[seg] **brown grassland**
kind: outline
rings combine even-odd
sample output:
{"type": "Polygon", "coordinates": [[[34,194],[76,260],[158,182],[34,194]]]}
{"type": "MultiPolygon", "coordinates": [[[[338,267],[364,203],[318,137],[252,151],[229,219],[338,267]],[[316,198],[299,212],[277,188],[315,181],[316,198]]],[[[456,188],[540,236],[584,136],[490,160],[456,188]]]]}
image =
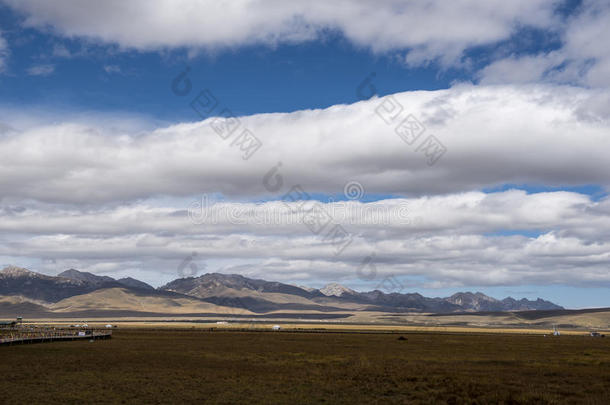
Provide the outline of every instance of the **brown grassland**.
{"type": "Polygon", "coordinates": [[[466,403],[608,403],[610,396],[610,338],[594,338],[583,336],[546,337],[539,335],[456,333],[365,333],[259,332],[153,329],[116,329],[112,340],[61,342],[0,347],[3,377],[0,381],[0,403],[212,403],[223,404],[246,403],[326,403],[330,404],[443,403],[453,404],[466,403]]]}

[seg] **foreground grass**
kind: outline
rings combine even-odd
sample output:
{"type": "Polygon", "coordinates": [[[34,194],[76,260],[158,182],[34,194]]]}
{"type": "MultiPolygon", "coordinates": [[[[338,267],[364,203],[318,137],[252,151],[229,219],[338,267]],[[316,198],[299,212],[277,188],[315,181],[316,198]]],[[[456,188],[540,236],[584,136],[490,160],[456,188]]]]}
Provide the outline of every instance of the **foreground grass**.
{"type": "Polygon", "coordinates": [[[210,332],[198,330],[119,330],[110,341],[70,342],[0,347],[3,366],[0,387],[3,403],[167,403],[172,402],[203,403],[369,403],[606,403],[610,397],[610,340],[575,336],[550,337],[519,335],[404,334],[407,340],[398,340],[397,334],[286,333],[210,332]]]}

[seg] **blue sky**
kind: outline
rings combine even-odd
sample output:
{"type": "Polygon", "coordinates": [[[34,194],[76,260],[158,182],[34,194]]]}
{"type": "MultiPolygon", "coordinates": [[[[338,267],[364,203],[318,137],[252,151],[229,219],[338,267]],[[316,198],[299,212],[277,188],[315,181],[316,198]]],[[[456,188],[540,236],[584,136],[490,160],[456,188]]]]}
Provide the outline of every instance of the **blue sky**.
{"type": "Polygon", "coordinates": [[[591,1],[540,1],[459,6],[449,15],[440,1],[415,2],[391,0],[374,9],[363,2],[325,8],[298,2],[280,7],[265,1],[258,10],[236,8],[229,17],[208,4],[191,13],[174,9],[176,21],[169,25],[155,2],[135,2],[118,7],[90,2],[59,1],[53,8],[41,1],[0,1],[0,125],[6,156],[15,161],[5,167],[2,203],[6,226],[0,241],[2,262],[35,267],[50,274],[65,266],[111,275],[135,275],[155,285],[174,279],[176,263],[208,239],[235,242],[235,256],[202,246],[200,256],[208,271],[241,271],[250,276],[318,286],[334,280],[359,289],[370,285],[352,276],[361,259],[358,250],[378,252],[382,273],[419,281],[411,287],[429,295],[448,295],[456,291],[479,290],[495,296],[543,297],[570,307],[610,306],[609,250],[606,137],[610,112],[608,70],[610,55],[599,40],[607,26],[610,8],[591,1]],[[343,186],[354,181],[364,188],[356,201],[381,207],[409,204],[413,221],[395,229],[361,221],[351,225],[358,248],[340,261],[328,255],[317,236],[282,226],[191,229],[192,224],[170,222],[205,194],[224,204],[257,204],[269,210],[291,186],[302,185],[311,197],[331,209],[336,202],[350,203],[343,186]],[[264,144],[251,160],[239,158],[232,143],[222,142],[188,105],[196,93],[207,88],[224,108],[229,108],[264,144]],[[395,128],[380,121],[379,104],[393,98],[424,123],[427,131],[445,144],[447,151],[438,162],[427,166],[416,146],[403,143],[395,135],[395,128]],[[280,160],[283,183],[278,192],[260,187],[262,177],[280,160]],[[182,98],[171,91],[172,80],[186,69],[194,90],[182,98]],[[68,218],[84,218],[92,212],[109,222],[74,232],[68,218]],[[168,227],[149,224],[136,231],[122,229],[121,221],[149,218],[168,227]],[[154,240],[159,247],[155,254],[138,248],[154,240]],[[263,246],[256,252],[242,248],[253,240],[263,246]],[[53,219],[48,227],[41,224],[40,217],[53,219]],[[90,238],[101,241],[97,249],[90,238]],[[556,267],[555,277],[546,273],[556,267]]]}
{"type": "MultiPolygon", "coordinates": [[[[3,76],[2,83],[5,93],[4,102],[31,105],[52,105],[58,108],[74,110],[116,111],[147,115],[155,119],[171,122],[195,120],[185,101],[170,92],[171,80],[189,66],[194,87],[208,88],[238,115],[272,112],[284,112],[358,102],[357,88],[370,74],[374,72],[374,85],[379,96],[410,90],[433,90],[447,88],[454,80],[468,80],[468,75],[457,69],[441,70],[436,66],[407,69],[394,55],[372,55],[369,50],[356,48],[336,35],[321,44],[281,45],[273,49],[266,46],[249,46],[239,50],[219,51],[213,54],[204,51],[190,58],[185,50],[170,51],[166,53],[130,51],[118,52],[111,46],[91,46],[81,41],[63,40],[28,29],[30,40],[12,51],[9,76],[3,76]],[[32,76],[28,72],[29,67],[53,64],[54,70],[50,75],[32,76]],[[52,57],[53,47],[64,47],[71,53],[85,52],[87,56],[52,57]]],[[[4,19],[13,14],[4,12],[4,19]]]]}
{"type": "MultiPolygon", "coordinates": [[[[167,49],[161,51],[124,50],[115,44],[102,44],[77,38],[65,38],[35,29],[22,27],[23,16],[6,5],[0,8],[0,22],[5,36],[12,44],[8,74],[1,78],[4,91],[3,102],[37,106],[41,105],[73,110],[116,111],[147,115],[156,119],[175,122],[193,119],[181,98],[174,97],[168,90],[170,81],[187,66],[191,67],[191,77],[196,87],[208,88],[238,115],[246,115],[269,112],[287,112],[304,109],[321,108],[358,101],[357,88],[372,72],[374,86],[380,96],[406,91],[446,89],[454,82],[477,82],[476,72],[499,54],[523,55],[549,51],[561,47],[556,34],[528,27],[518,29],[506,40],[469,49],[463,55],[464,66],[442,66],[433,61],[420,66],[406,66],[400,51],[377,54],[366,48],[353,44],[338,32],[332,32],[321,41],[294,44],[264,45],[250,45],[232,49],[209,50],[167,49]],[[53,66],[53,73],[33,77],[27,70],[37,66],[53,66]]],[[[578,2],[566,2],[563,13],[573,12],[578,2]]]]}

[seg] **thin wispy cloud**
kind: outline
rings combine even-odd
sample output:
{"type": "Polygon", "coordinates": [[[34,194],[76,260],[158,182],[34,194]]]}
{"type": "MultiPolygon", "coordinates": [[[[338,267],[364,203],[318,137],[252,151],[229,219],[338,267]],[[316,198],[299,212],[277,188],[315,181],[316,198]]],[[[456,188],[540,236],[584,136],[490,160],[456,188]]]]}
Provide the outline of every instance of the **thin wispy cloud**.
{"type": "Polygon", "coordinates": [[[104,71],[109,74],[118,74],[122,73],[120,66],[116,65],[104,65],[104,71]]]}
{"type": "Polygon", "coordinates": [[[31,76],[48,76],[54,73],[55,69],[55,65],[49,64],[44,64],[42,65],[38,65],[32,66],[27,69],[27,74],[31,76]]]}
{"type": "Polygon", "coordinates": [[[73,56],[73,54],[65,45],[61,44],[54,44],[52,51],[52,55],[53,57],[62,58],[69,58],[73,56]]]}
{"type": "Polygon", "coordinates": [[[10,52],[8,44],[5,38],[3,37],[1,31],[0,33],[0,73],[2,73],[6,70],[7,62],[10,52]]]}

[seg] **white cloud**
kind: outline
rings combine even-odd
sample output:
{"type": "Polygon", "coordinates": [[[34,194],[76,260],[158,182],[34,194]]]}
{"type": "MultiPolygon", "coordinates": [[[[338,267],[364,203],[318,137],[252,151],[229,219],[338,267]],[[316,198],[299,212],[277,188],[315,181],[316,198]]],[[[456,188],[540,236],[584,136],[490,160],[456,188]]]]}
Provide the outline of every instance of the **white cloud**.
{"type": "Polygon", "coordinates": [[[483,1],[457,0],[449,2],[438,0],[413,1],[397,0],[370,1],[366,0],[307,1],[259,0],[220,1],[186,0],[87,1],[59,0],[51,3],[43,0],[4,0],[4,2],[25,15],[25,26],[41,28],[51,27],[58,34],[68,37],[85,37],[126,47],[146,50],[179,47],[213,49],[253,44],[273,45],[278,43],[307,41],[320,38],[328,31],[339,31],[354,44],[379,51],[411,49],[407,62],[419,63],[438,58],[445,64],[457,62],[465,48],[497,42],[508,38],[518,26],[547,27],[553,23],[553,9],[556,2],[548,0],[483,1]]]}
{"type": "Polygon", "coordinates": [[[561,33],[562,45],[558,50],[517,57],[513,56],[493,62],[479,73],[482,83],[486,84],[495,83],[514,83],[547,81],[578,84],[593,87],[606,87],[610,85],[610,50],[604,40],[610,36],[610,3],[591,0],[585,0],[580,8],[579,14],[568,19],[565,27],[556,30],[561,33]]]}
{"type": "MultiPolygon", "coordinates": [[[[354,206],[388,212],[404,206],[408,207],[408,216],[389,225],[357,217],[346,220],[333,216],[354,238],[338,257],[332,244],[311,233],[299,214],[294,222],[288,221],[287,211],[298,212],[298,203],[267,202],[262,204],[221,202],[211,206],[211,210],[234,213],[229,217],[216,216],[203,224],[192,224],[184,209],[189,203],[188,199],[162,204],[155,200],[111,207],[64,207],[27,203],[23,206],[4,207],[0,214],[0,256],[12,256],[17,263],[30,258],[42,258],[51,263],[106,272],[146,269],[148,280],[158,283],[177,277],[176,268],[186,258],[195,251],[200,268],[207,262],[209,271],[239,272],[250,276],[280,280],[314,279],[323,280],[357,279],[359,267],[366,256],[375,252],[376,283],[386,276],[426,277],[426,284],[438,286],[543,284],[564,284],[589,286],[610,285],[607,263],[610,258],[610,198],[596,202],[581,194],[566,192],[553,192],[527,195],[524,191],[512,190],[489,194],[473,192],[441,196],[384,200],[372,203],[349,202],[354,206]],[[537,237],[502,234],[504,230],[542,233],[537,237]],[[281,218],[278,222],[256,221],[255,211],[267,218],[281,218]]],[[[321,204],[328,213],[336,213],[339,203],[321,204]]]]}
{"type": "MultiPolygon", "coordinates": [[[[411,233],[430,233],[449,235],[457,228],[464,233],[491,233],[499,231],[529,231],[561,229],[562,236],[575,236],[584,240],[603,239],[610,237],[609,230],[610,201],[592,202],[587,196],[570,192],[548,192],[529,195],[519,189],[493,193],[472,192],[431,197],[421,197],[406,199],[389,199],[366,203],[356,201],[320,203],[332,219],[357,234],[376,236],[382,229],[386,236],[399,238],[407,231],[411,233]]],[[[114,236],[124,234],[157,233],[167,232],[194,236],[203,230],[213,234],[254,233],[272,235],[309,235],[308,229],[303,226],[302,216],[307,210],[299,209],[299,203],[273,201],[261,203],[228,202],[208,200],[205,211],[187,211],[194,199],[190,197],[159,204],[154,200],[109,206],[70,207],[26,202],[5,205],[0,211],[4,221],[0,225],[0,231],[27,234],[69,234],[114,236]]]]}
{"type": "Polygon", "coordinates": [[[583,12],[569,24],[565,37],[565,49],[567,60],[578,65],[580,75],[584,73],[584,83],[591,86],[610,86],[610,49],[605,43],[605,39],[610,37],[610,3],[586,0],[583,12]]]}
{"type": "Polygon", "coordinates": [[[154,130],[133,132],[113,126],[110,118],[104,126],[66,122],[32,127],[0,138],[0,184],[4,198],[73,203],[88,203],[125,201],[162,195],[185,196],[200,193],[214,193],[251,198],[258,196],[276,197],[285,193],[294,185],[299,184],[310,193],[341,193],[347,181],[360,181],[368,194],[428,195],[473,190],[505,184],[543,184],[549,186],[596,184],[610,186],[610,130],[610,102],[601,103],[605,92],[566,87],[525,86],[519,88],[458,86],[448,90],[400,93],[393,96],[403,107],[402,115],[389,126],[375,112],[387,99],[373,99],[351,105],[339,105],[326,109],[280,114],[263,114],[240,118],[241,127],[229,140],[222,139],[211,126],[214,120],[180,124],[154,130]],[[426,125],[426,131],[412,146],[406,143],[394,132],[399,122],[411,113],[426,125]],[[249,160],[242,160],[243,152],[232,143],[246,127],[264,144],[249,160]],[[418,146],[433,133],[448,149],[437,163],[431,166],[418,146]],[[283,185],[277,189],[263,184],[264,175],[279,162],[283,185]]]}
{"type": "Polygon", "coordinates": [[[513,56],[496,61],[485,67],[478,73],[482,84],[515,83],[532,83],[540,81],[545,75],[549,75],[549,71],[554,67],[562,63],[564,59],[558,52],[552,52],[548,54],[517,57],[513,56]]]}
{"type": "Polygon", "coordinates": [[[55,66],[51,64],[45,64],[43,65],[38,65],[32,66],[27,69],[27,74],[31,76],[47,76],[52,74],[55,70],[55,66]]]}

